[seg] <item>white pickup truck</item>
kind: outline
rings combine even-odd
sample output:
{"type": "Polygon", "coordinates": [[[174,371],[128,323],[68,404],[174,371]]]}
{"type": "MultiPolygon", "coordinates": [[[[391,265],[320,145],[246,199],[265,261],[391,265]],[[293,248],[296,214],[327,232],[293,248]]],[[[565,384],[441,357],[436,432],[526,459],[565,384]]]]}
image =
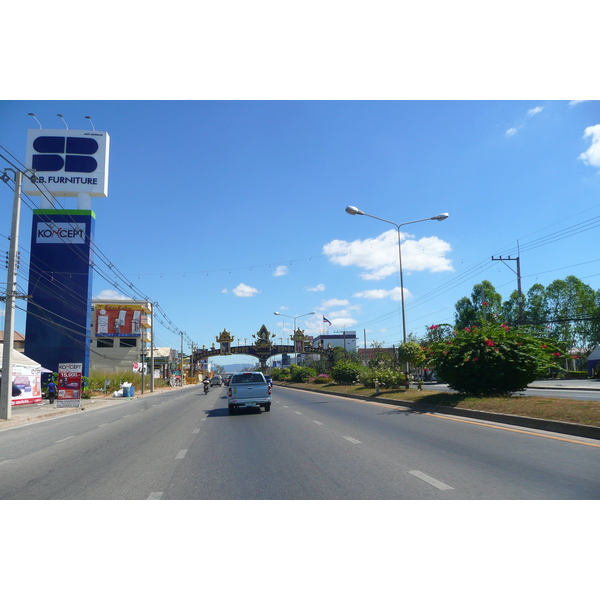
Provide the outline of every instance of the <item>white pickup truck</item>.
{"type": "Polygon", "coordinates": [[[236,408],[247,407],[264,407],[265,412],[270,411],[271,405],[271,387],[267,382],[264,376],[261,372],[242,372],[232,374],[227,393],[229,414],[233,414],[236,408]]]}

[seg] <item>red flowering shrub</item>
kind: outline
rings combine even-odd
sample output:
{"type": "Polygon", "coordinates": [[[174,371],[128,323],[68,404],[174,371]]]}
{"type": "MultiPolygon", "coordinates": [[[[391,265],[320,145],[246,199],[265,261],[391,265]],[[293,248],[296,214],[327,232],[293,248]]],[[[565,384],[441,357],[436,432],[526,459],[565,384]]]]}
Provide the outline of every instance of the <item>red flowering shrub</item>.
{"type": "Polygon", "coordinates": [[[550,367],[556,366],[556,359],[561,355],[553,341],[539,338],[522,329],[512,328],[495,323],[484,323],[480,328],[467,328],[452,335],[450,345],[447,338],[441,339],[430,346],[430,363],[443,380],[447,382],[454,391],[482,396],[497,395],[508,395],[526,388],[528,384],[545,374],[550,367]]]}

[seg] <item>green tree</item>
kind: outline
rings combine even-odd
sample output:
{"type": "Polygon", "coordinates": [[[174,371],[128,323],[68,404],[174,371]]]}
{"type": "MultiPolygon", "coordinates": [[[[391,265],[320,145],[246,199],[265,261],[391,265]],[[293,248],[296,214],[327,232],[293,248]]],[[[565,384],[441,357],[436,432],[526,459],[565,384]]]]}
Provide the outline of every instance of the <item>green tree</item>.
{"type": "Polygon", "coordinates": [[[494,315],[501,315],[502,311],[502,298],[488,279],[479,284],[475,284],[470,298],[464,297],[457,302],[455,306],[455,327],[460,330],[483,321],[491,320],[495,319],[494,315]]]}
{"type": "Polygon", "coordinates": [[[404,369],[404,365],[408,364],[409,368],[408,371],[411,372],[417,367],[424,363],[427,357],[424,348],[420,345],[414,342],[407,342],[399,345],[398,356],[399,365],[402,365],[402,369],[404,369]]]}
{"type": "Polygon", "coordinates": [[[368,362],[368,366],[370,369],[391,368],[395,366],[397,362],[395,354],[384,348],[382,342],[374,342],[370,345],[375,351],[372,357],[368,362]]]}
{"type": "Polygon", "coordinates": [[[334,365],[340,362],[349,362],[362,363],[357,351],[351,351],[347,350],[342,347],[333,347],[334,355],[334,360],[333,358],[334,365]]]}
{"type": "Polygon", "coordinates": [[[598,308],[598,294],[589,286],[574,276],[569,276],[562,280],[555,280],[545,289],[545,299],[547,307],[547,316],[551,333],[558,340],[572,347],[576,347],[590,351],[598,341],[598,324],[589,318],[597,314],[598,308]]]}

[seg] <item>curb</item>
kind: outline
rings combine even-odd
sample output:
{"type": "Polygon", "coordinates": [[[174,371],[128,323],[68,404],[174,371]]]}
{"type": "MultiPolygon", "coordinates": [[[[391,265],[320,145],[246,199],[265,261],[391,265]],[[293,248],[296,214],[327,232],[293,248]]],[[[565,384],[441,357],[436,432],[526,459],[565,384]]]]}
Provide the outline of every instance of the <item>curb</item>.
{"type": "Polygon", "coordinates": [[[409,408],[416,413],[437,413],[482,420],[558,433],[594,439],[600,439],[600,427],[557,421],[552,421],[534,418],[464,409],[405,401],[401,400],[371,397],[329,391],[313,390],[306,390],[292,386],[280,386],[301,391],[312,392],[341,397],[356,399],[383,404],[389,404],[409,408]]]}

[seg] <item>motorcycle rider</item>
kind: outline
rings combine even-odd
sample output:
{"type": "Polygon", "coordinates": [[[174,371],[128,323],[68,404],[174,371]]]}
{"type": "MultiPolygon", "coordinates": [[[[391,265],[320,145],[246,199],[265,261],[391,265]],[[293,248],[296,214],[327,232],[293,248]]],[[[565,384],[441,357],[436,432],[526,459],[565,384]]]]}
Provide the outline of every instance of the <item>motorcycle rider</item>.
{"type": "Polygon", "coordinates": [[[210,386],[210,379],[207,374],[203,380],[204,392],[207,394],[210,386]]]}

